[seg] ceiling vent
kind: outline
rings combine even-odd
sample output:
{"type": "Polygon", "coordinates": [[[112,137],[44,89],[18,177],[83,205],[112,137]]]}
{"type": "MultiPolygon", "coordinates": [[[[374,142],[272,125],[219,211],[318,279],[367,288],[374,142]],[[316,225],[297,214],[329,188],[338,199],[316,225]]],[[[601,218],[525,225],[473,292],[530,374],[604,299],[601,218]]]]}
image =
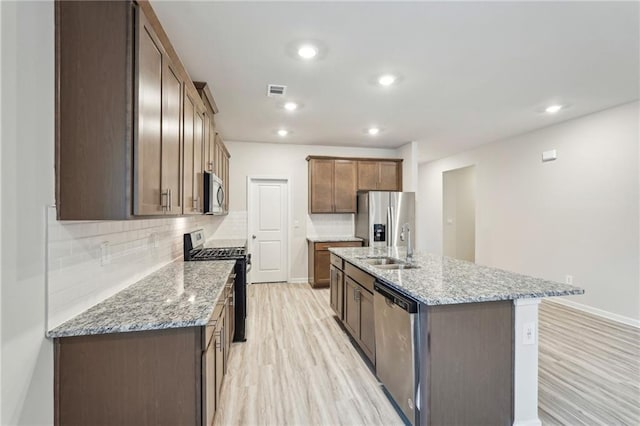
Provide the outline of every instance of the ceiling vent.
{"type": "Polygon", "coordinates": [[[268,87],[267,96],[270,97],[281,97],[285,95],[287,87],[283,85],[271,84],[269,84],[268,87]]]}

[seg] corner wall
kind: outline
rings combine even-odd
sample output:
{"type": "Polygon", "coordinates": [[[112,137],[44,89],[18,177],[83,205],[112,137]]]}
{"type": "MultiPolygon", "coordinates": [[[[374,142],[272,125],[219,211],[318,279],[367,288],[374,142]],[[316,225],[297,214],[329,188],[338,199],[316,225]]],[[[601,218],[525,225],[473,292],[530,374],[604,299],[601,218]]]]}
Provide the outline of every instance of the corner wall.
{"type": "Polygon", "coordinates": [[[4,425],[30,425],[51,424],[53,420],[53,344],[45,338],[45,206],[53,203],[54,193],[53,169],[54,147],[54,12],[52,1],[40,2],[1,2],[2,60],[2,156],[2,186],[0,194],[2,198],[2,257],[1,274],[2,288],[1,309],[1,393],[2,415],[0,423],[4,425]]]}
{"type": "Polygon", "coordinates": [[[566,275],[573,275],[573,284],[585,288],[585,295],[562,298],[618,320],[640,325],[640,245],[639,103],[634,102],[572,120],[419,166],[419,192],[417,220],[420,224],[418,249],[442,254],[442,172],[475,164],[477,176],[476,235],[476,262],[538,277],[564,282],[566,275]],[[557,149],[558,160],[541,163],[541,152],[557,149]]]}

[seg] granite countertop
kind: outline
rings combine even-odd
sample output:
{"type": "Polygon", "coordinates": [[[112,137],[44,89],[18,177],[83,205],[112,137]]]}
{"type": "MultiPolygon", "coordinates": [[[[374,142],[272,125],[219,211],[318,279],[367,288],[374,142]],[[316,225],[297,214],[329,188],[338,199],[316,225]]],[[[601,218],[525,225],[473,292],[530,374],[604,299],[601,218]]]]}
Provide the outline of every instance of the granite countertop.
{"type": "Polygon", "coordinates": [[[247,243],[247,239],[215,239],[207,241],[204,245],[205,248],[226,248],[245,247],[246,249],[247,243]]]}
{"type": "Polygon", "coordinates": [[[363,241],[361,238],[352,236],[308,236],[307,239],[310,242],[359,242],[363,241]]]}
{"type": "Polygon", "coordinates": [[[565,284],[531,277],[495,268],[479,265],[469,262],[432,254],[414,253],[414,263],[418,268],[399,270],[384,270],[363,262],[366,258],[386,256],[405,260],[406,248],[364,248],[330,248],[329,251],[341,257],[355,266],[367,272],[416,300],[427,305],[438,305],[507,300],[583,294],[583,289],[565,284]]]}
{"type": "Polygon", "coordinates": [[[212,314],[216,303],[227,280],[235,265],[235,260],[200,262],[187,262],[176,260],[93,307],[55,328],[47,332],[47,337],[51,338],[173,328],[205,325],[212,314]]]}

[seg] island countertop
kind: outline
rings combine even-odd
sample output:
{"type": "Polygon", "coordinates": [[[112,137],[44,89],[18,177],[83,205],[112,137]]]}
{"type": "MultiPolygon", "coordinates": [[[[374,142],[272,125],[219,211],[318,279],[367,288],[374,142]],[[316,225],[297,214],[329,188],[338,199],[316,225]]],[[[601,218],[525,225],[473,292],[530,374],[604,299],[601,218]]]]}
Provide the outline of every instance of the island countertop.
{"type": "Polygon", "coordinates": [[[427,305],[440,305],[507,300],[583,294],[585,290],[571,285],[545,280],[473,263],[433,254],[415,253],[413,264],[418,267],[411,269],[387,270],[376,267],[365,262],[366,258],[386,256],[403,260],[407,251],[403,248],[381,248],[364,247],[360,248],[329,248],[329,251],[410,297],[427,305]]]}
{"type": "Polygon", "coordinates": [[[216,303],[235,264],[235,260],[199,262],[187,262],[176,260],[57,327],[47,332],[47,337],[52,338],[174,328],[205,325],[213,312],[216,303]]]}

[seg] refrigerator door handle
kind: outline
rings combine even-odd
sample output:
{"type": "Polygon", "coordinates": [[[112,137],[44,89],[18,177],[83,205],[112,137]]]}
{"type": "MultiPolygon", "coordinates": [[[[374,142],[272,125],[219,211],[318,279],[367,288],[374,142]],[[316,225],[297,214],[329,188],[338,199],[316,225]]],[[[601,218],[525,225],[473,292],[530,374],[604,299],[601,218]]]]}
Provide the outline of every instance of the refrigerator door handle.
{"type": "Polygon", "coordinates": [[[394,207],[390,206],[387,209],[387,227],[386,240],[387,246],[392,246],[392,244],[391,240],[393,237],[394,228],[393,223],[393,208],[394,207]]]}

